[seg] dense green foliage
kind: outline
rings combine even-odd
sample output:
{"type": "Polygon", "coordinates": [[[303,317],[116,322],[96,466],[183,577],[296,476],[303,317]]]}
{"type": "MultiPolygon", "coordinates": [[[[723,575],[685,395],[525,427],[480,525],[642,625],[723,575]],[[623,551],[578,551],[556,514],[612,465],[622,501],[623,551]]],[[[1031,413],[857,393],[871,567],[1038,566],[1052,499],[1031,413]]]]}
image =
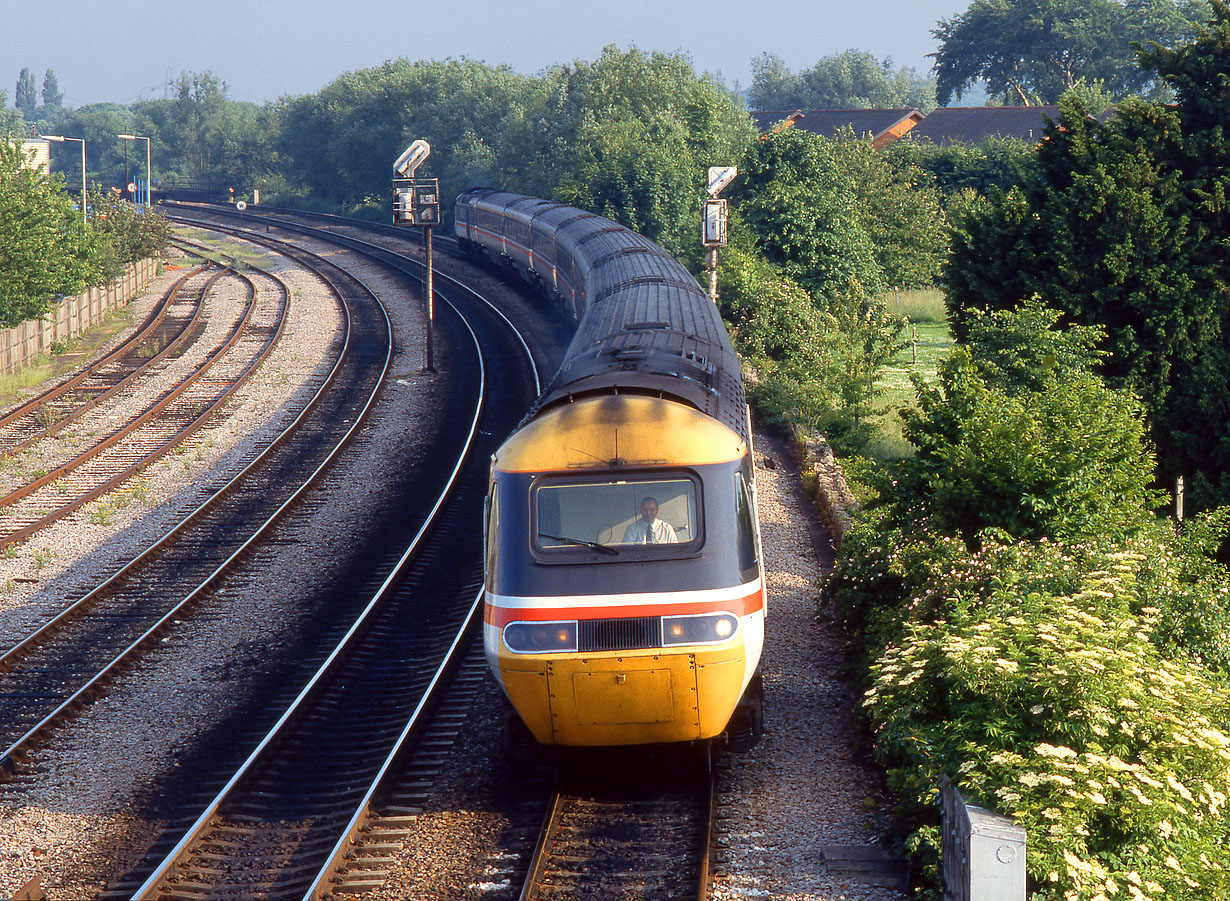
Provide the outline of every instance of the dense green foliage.
{"type": "Polygon", "coordinates": [[[894,163],[848,132],[831,140],[793,129],[767,135],[752,148],[742,165],[740,178],[730,195],[768,258],[813,292],[844,290],[851,286],[870,294],[890,287],[919,287],[933,284],[947,246],[938,196],[911,165],[894,163]]]}
{"type": "Polygon", "coordinates": [[[1230,572],[1212,556],[1230,528],[1230,509],[1196,520],[1182,538],[1153,516],[1152,469],[1140,407],[1125,391],[1108,388],[1090,370],[1100,356],[1097,328],[1058,329],[1061,314],[1033,300],[1018,312],[972,317],[969,344],[959,347],[942,370],[939,387],[918,386],[918,407],[907,412],[906,434],[918,452],[875,477],[876,493],[847,537],[825,594],[867,675],[865,707],[874,731],[875,750],[896,797],[899,837],[930,868],[936,867],[939,838],[935,793],[945,773],[971,801],[1013,816],[1027,828],[1032,901],[1106,897],[1174,897],[1212,901],[1225,896],[1230,869],[1229,832],[1222,808],[1230,791],[1230,710],[1224,689],[1230,656],[1230,572]]]}
{"type": "Polygon", "coordinates": [[[884,154],[897,165],[914,167],[931,177],[945,206],[965,192],[984,197],[994,189],[1006,191],[1019,184],[1035,171],[1035,146],[1026,142],[1009,138],[993,137],[979,144],[951,143],[941,146],[928,141],[902,140],[889,145],[884,154]]]}
{"type": "MultiPolygon", "coordinates": [[[[1027,830],[1031,901],[1057,901],[1068,898],[1174,898],[1220,901],[1230,889],[1230,822],[1224,805],[1230,790],[1230,714],[1223,678],[1184,655],[1173,656],[1158,645],[1158,622],[1167,606],[1186,600],[1226,609],[1226,572],[1217,585],[1184,582],[1173,534],[1160,530],[1122,543],[1013,542],[990,536],[978,554],[937,534],[894,535],[873,550],[900,577],[893,600],[903,617],[874,663],[864,704],[875,732],[875,753],[899,799],[897,813],[909,846],[934,865],[939,837],[934,798],[941,774],[947,774],[970,801],[1013,816],[1027,830]]],[[[846,581],[860,578],[852,565],[841,574],[846,581]]]]}
{"type": "Polygon", "coordinates": [[[1156,41],[1169,46],[1189,39],[1207,7],[1199,0],[974,0],[967,10],[949,20],[941,20],[932,34],[941,44],[935,55],[936,97],[942,106],[977,81],[984,81],[992,95],[998,95],[1006,105],[1055,104],[1061,95],[1082,81],[1101,84],[1117,99],[1143,91],[1154,85],[1152,73],[1137,67],[1132,42],[1156,41]]]}
{"type": "Polygon", "coordinates": [[[748,104],[751,109],[781,111],[827,109],[913,108],[928,112],[936,106],[934,80],[920,77],[909,66],[894,70],[890,60],[877,61],[873,55],[864,51],[849,50],[843,53],[821,59],[811,68],[794,74],[778,56],[766,53],[753,61],[753,81],[748,93],[748,104]]]}
{"type": "Polygon", "coordinates": [[[63,99],[63,93],[59,87],[58,80],[53,71],[49,69],[45,72],[41,92],[41,96],[43,100],[43,104],[46,109],[53,110],[62,107],[63,99]]]}
{"type": "Polygon", "coordinates": [[[967,350],[959,350],[941,369],[938,387],[919,385],[918,409],[906,412],[904,435],[918,450],[915,456],[903,462],[896,491],[889,495],[902,516],[917,515],[937,529],[976,544],[983,530],[997,528],[1019,537],[1077,537],[1088,533],[1123,536],[1140,523],[1154,469],[1152,456],[1143,449],[1144,422],[1141,407],[1131,396],[1107,389],[1095,375],[1054,368],[1041,377],[1038,389],[1005,390],[986,378],[967,350]]]}
{"type": "Polygon", "coordinates": [[[24,152],[20,144],[1,142],[0,147],[0,326],[10,326],[41,315],[49,309],[52,295],[74,293],[86,288],[98,270],[99,260],[79,211],[57,183],[40,171],[24,166],[24,152]]]}
{"type": "Polygon", "coordinates": [[[577,63],[550,73],[549,157],[544,170],[565,173],[551,194],[566,202],[599,212],[648,235],[682,260],[697,259],[696,220],[708,166],[739,161],[755,134],[744,108],[729,92],[707,77],[695,75],[685,58],[657,53],[648,56],[635,50],[625,54],[608,47],[594,64],[577,63]]]}
{"type": "Polygon", "coordinates": [[[1062,128],[1052,129],[1038,153],[1038,174],[1018,188],[953,212],[955,228],[947,275],[954,332],[965,335],[972,309],[1013,309],[1023,298],[1038,294],[1073,322],[1100,325],[1107,330],[1105,374],[1134,388],[1148,405],[1165,481],[1183,473],[1189,477],[1189,497],[1202,508],[1230,501],[1230,408],[1225,399],[1230,377],[1230,210],[1225,201],[1230,184],[1230,77],[1230,8],[1214,0],[1215,20],[1191,45],[1174,50],[1156,48],[1143,58],[1175,92],[1179,103],[1169,106],[1133,100],[1103,125],[1091,120],[1075,102],[1065,103],[1062,128]]]}
{"type": "Polygon", "coordinates": [[[1122,538],[1131,535],[1149,518],[1158,498],[1149,489],[1155,462],[1146,445],[1143,409],[1128,392],[1108,388],[1089,370],[1100,334],[1095,328],[1061,332],[1052,328],[1060,315],[1033,302],[1017,313],[998,313],[973,323],[968,345],[959,347],[941,367],[936,387],[916,381],[917,406],[903,411],[906,437],[918,451],[890,470],[891,490],[885,487],[880,504],[890,511],[890,522],[902,526],[922,525],[976,546],[984,530],[997,529],[1017,538],[1122,538]]]}
{"type": "Polygon", "coordinates": [[[918,169],[892,161],[848,133],[831,140],[801,131],[790,130],[763,136],[740,162],[740,177],[728,192],[737,215],[732,221],[733,246],[723,254],[720,300],[737,346],[759,376],[752,392],[764,414],[802,422],[825,431],[836,445],[844,450],[862,445],[871,435],[869,418],[882,391],[876,382],[885,363],[902,347],[903,318],[890,315],[875,296],[890,286],[930,287],[943,259],[946,240],[938,195],[918,169]]]}
{"type": "Polygon", "coordinates": [[[868,439],[868,417],[880,392],[875,382],[882,366],[902,345],[900,336],[905,324],[852,284],[814,295],[752,248],[735,245],[722,256],[720,305],[735,343],[751,370],[750,392],[761,413],[772,419],[787,420],[824,431],[838,447],[856,446],[868,439]]]}
{"type": "Polygon", "coordinates": [[[316,96],[287,101],[282,111],[281,146],[285,163],[314,197],[354,207],[370,200],[385,216],[391,163],[410,141],[423,137],[434,151],[421,174],[440,177],[443,196],[454,196],[469,187],[487,185],[560,199],[619,219],[681,256],[695,256],[695,215],[707,166],[737,161],[754,135],[750,120],[732,95],[708,78],[695,75],[682,57],[607,48],[594,63],[578,62],[531,77],[469,61],[416,62],[401,60],[341,77],[316,96]]]}
{"type": "Polygon", "coordinates": [[[23,68],[20,73],[16,84],[15,97],[15,105],[22,113],[25,119],[29,121],[34,119],[37,103],[37,91],[35,78],[32,72],[27,68],[23,68]]]}
{"type": "Polygon", "coordinates": [[[52,307],[55,294],[72,294],[118,275],[122,264],[156,253],[166,242],[169,230],[165,219],[155,213],[137,214],[131,204],[121,202],[115,194],[93,196],[90,204],[93,215],[89,222],[83,222],[81,211],[63,189],[63,180],[23,164],[27,160],[20,144],[0,140],[0,326],[7,327],[44,314],[52,307]]]}
{"type": "Polygon", "coordinates": [[[26,131],[26,126],[20,111],[7,107],[7,91],[0,89],[0,139],[11,137],[18,137],[24,135],[26,131]]]}

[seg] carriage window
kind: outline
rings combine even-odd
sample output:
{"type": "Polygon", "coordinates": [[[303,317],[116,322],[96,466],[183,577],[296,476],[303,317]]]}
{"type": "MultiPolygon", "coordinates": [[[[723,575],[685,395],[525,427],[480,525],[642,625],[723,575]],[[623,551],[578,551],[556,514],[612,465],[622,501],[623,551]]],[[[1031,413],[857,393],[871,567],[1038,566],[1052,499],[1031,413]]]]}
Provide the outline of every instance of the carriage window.
{"type": "Polygon", "coordinates": [[[664,554],[697,548],[700,537],[696,480],[681,475],[654,479],[634,479],[580,480],[541,484],[535,489],[536,547],[547,552],[583,550],[588,549],[613,558],[623,552],[651,552],[664,554]]]}

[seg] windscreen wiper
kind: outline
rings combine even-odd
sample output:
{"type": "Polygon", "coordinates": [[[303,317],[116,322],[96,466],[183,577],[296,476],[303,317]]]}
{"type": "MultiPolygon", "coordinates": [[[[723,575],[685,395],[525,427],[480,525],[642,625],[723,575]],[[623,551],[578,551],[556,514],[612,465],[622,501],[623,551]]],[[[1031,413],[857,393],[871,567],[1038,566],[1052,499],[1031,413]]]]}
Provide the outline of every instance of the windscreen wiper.
{"type": "Polygon", "coordinates": [[[598,543],[576,538],[565,536],[557,536],[539,532],[539,537],[560,541],[570,544],[580,546],[589,547],[610,555],[618,555],[619,551],[613,548],[598,543]]]}

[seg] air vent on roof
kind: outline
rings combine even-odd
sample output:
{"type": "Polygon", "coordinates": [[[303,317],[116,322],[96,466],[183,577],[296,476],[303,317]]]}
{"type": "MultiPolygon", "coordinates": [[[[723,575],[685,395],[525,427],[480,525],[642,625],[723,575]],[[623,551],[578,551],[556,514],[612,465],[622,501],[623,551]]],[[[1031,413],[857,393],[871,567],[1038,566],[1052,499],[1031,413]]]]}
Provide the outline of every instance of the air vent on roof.
{"type": "Polygon", "coordinates": [[[655,252],[655,249],[641,246],[630,246],[621,248],[603,255],[592,262],[592,267],[596,268],[616,258],[622,257],[628,254],[639,253],[650,253],[655,252]]]}
{"type": "Polygon", "coordinates": [[[623,327],[625,331],[652,330],[665,329],[670,328],[670,323],[663,321],[644,321],[638,322],[626,323],[623,327]]]}
{"type": "Polygon", "coordinates": [[[601,236],[615,232],[624,230],[622,226],[612,225],[612,226],[595,230],[581,238],[577,243],[581,246],[601,236]]]}
{"type": "Polygon", "coordinates": [[[598,292],[593,299],[594,304],[600,302],[610,296],[627,290],[635,285],[658,284],[669,285],[674,283],[669,280],[659,276],[637,276],[608,287],[598,292]]]}

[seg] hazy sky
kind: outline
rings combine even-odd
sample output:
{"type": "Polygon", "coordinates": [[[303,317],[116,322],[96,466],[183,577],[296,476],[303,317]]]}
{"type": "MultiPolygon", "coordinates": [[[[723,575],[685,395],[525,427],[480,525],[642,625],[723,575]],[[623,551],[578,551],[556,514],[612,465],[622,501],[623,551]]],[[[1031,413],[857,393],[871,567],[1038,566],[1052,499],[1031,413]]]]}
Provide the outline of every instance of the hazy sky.
{"type": "Polygon", "coordinates": [[[598,3],[562,0],[453,0],[438,4],[405,0],[220,0],[188,3],[175,0],[54,0],[39,5],[25,0],[0,0],[0,84],[12,106],[18,73],[26,66],[34,73],[40,91],[45,70],[54,70],[68,106],[164,97],[166,83],[184,71],[210,71],[227,83],[231,99],[257,102],[315,92],[344,72],[378,65],[389,59],[469,58],[531,74],[556,63],[595,58],[606,44],[688,54],[697,70],[720,72],[728,84],[750,85],[750,60],[765,51],[778,55],[794,72],[811,66],[822,57],[857,48],[926,74],[936,45],[930,33],[938,21],[966,10],[970,0],[710,0],[620,0],[598,3]]]}

